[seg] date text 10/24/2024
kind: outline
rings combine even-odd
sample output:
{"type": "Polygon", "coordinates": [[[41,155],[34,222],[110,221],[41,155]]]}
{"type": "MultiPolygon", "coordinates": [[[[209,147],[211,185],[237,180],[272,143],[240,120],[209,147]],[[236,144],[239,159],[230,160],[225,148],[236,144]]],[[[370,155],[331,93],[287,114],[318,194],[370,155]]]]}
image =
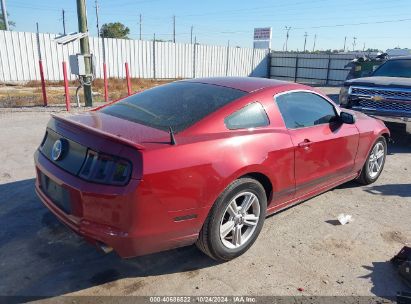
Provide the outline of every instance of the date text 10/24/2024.
{"type": "Polygon", "coordinates": [[[190,302],[199,303],[256,303],[256,297],[240,296],[230,296],[232,297],[224,296],[167,296],[155,296],[149,298],[149,303],[192,303],[190,302]]]}

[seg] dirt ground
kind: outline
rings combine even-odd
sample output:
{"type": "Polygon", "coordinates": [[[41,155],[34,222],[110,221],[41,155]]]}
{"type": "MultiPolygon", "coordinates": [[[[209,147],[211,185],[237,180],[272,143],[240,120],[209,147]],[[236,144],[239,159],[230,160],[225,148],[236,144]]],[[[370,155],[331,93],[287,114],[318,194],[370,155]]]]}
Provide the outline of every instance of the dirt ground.
{"type": "MultiPolygon", "coordinates": [[[[9,108],[16,107],[24,107],[41,106],[44,104],[40,81],[32,81],[24,84],[0,84],[0,107],[5,107],[9,108]]],[[[65,105],[65,99],[64,84],[62,80],[55,82],[46,82],[46,92],[48,100],[48,105],[65,105]]],[[[127,95],[127,83],[125,79],[118,79],[110,78],[108,81],[108,95],[109,101],[116,100],[127,95]]],[[[170,82],[170,80],[141,79],[131,78],[131,91],[135,92],[155,86],[170,82]]],[[[96,79],[93,83],[93,98],[95,102],[104,102],[104,83],[102,79],[96,79]]],[[[76,96],[76,89],[78,85],[78,81],[69,81],[69,92],[70,102],[74,107],[77,101],[76,96]]],[[[80,100],[83,100],[83,90],[79,91],[80,100]]]]}
{"type": "Polygon", "coordinates": [[[219,264],[212,261],[193,246],[147,256],[123,260],[113,253],[104,255],[63,226],[41,203],[34,193],[34,177],[33,154],[41,140],[51,111],[60,112],[65,115],[60,106],[46,110],[37,108],[15,109],[0,109],[0,288],[0,295],[39,296],[50,298],[63,295],[215,295],[338,296],[377,296],[385,298],[394,297],[398,291],[410,290],[399,278],[389,260],[406,244],[411,244],[411,140],[403,131],[391,125],[396,143],[390,145],[385,169],[379,180],[371,186],[360,186],[352,182],[339,187],[266,219],[263,229],[257,241],[246,254],[230,262],[219,264]],[[353,216],[354,222],[343,226],[336,224],[336,216],[342,212],[353,216]]]}

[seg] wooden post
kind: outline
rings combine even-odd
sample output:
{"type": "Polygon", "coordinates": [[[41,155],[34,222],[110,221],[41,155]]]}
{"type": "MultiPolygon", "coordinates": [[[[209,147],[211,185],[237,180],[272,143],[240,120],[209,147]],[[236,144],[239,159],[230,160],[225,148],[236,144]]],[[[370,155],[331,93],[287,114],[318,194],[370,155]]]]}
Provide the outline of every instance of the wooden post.
{"type": "Polygon", "coordinates": [[[329,81],[330,66],[331,60],[331,55],[329,55],[328,59],[327,70],[326,81],[326,85],[328,85],[329,81]]]}
{"type": "Polygon", "coordinates": [[[226,76],[228,76],[229,66],[229,60],[230,46],[230,42],[228,39],[228,42],[226,52],[226,76]]]}
{"type": "Polygon", "coordinates": [[[104,90],[105,102],[108,102],[108,88],[107,71],[107,67],[105,61],[103,64],[104,86],[104,90]]]}
{"type": "Polygon", "coordinates": [[[129,72],[129,67],[127,61],[125,64],[126,77],[127,83],[127,87],[128,95],[130,96],[132,92],[131,85],[130,77],[129,72]]]}
{"type": "Polygon", "coordinates": [[[63,76],[64,80],[65,96],[66,110],[69,111],[70,111],[71,107],[70,101],[69,88],[68,82],[67,71],[66,63],[64,60],[62,64],[63,66],[63,76]]]}
{"type": "Polygon", "coordinates": [[[156,79],[156,59],[155,61],[156,53],[156,36],[154,32],[153,47],[153,78],[156,79]]]}
{"type": "Polygon", "coordinates": [[[44,77],[44,73],[42,61],[43,60],[39,60],[39,65],[41,81],[42,91],[43,96],[43,100],[44,106],[47,106],[48,104],[46,89],[45,81],[44,77]]]}
{"type": "Polygon", "coordinates": [[[295,72],[294,78],[294,82],[297,82],[298,74],[298,64],[299,58],[297,54],[296,57],[297,55],[296,59],[295,72]]]}
{"type": "Polygon", "coordinates": [[[40,42],[39,26],[37,22],[36,25],[37,31],[36,33],[37,43],[39,62],[39,67],[41,80],[42,92],[43,98],[43,102],[44,106],[47,106],[48,104],[46,89],[44,76],[44,72],[43,68],[41,51],[40,42]]]}

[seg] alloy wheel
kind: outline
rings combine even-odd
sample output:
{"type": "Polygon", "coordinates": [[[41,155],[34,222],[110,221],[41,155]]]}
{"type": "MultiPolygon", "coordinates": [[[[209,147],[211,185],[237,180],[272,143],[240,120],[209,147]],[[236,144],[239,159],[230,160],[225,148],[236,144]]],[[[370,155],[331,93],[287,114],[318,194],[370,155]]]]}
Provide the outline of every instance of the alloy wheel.
{"type": "Polygon", "coordinates": [[[368,166],[368,173],[369,175],[372,179],[376,177],[380,172],[384,161],[385,151],[384,145],[380,142],[378,142],[373,148],[371,153],[369,157],[368,166]]]}
{"type": "Polygon", "coordinates": [[[258,198],[254,193],[248,192],[241,192],[232,199],[228,205],[224,213],[220,222],[220,238],[224,246],[230,249],[238,248],[245,244],[251,237],[256,229],[260,215],[260,204],[258,198]]]}

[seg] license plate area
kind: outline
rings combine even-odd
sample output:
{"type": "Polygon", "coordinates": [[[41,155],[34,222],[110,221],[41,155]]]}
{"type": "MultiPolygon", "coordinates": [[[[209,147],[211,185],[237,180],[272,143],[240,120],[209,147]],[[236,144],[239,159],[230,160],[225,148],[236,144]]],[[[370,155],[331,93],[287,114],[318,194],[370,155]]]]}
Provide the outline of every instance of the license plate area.
{"type": "Polygon", "coordinates": [[[40,181],[42,190],[46,195],[56,206],[67,214],[71,214],[71,210],[70,197],[69,191],[65,188],[59,185],[43,173],[40,172],[40,181]]]}

